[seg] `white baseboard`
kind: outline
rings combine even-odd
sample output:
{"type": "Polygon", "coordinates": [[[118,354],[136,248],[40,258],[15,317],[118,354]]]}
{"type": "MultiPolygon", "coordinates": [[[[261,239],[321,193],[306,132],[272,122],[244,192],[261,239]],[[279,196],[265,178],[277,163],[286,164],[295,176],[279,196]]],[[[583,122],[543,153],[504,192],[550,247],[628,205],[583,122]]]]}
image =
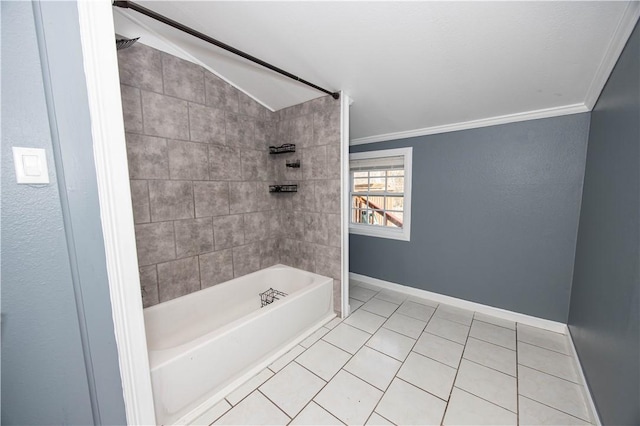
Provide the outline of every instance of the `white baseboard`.
{"type": "Polygon", "coordinates": [[[584,397],[587,402],[590,413],[591,418],[590,419],[591,423],[597,426],[601,426],[602,424],[598,415],[594,400],[587,383],[585,374],[578,355],[573,340],[569,327],[567,325],[567,331],[566,333],[573,356],[576,361],[581,381],[582,382],[583,394],[584,397]]]}
{"type": "Polygon", "coordinates": [[[566,324],[523,314],[457,298],[382,280],[350,272],[349,278],[367,285],[392,290],[406,294],[465,309],[471,310],[503,319],[543,329],[562,334],[566,334],[567,330],[566,324]]]}

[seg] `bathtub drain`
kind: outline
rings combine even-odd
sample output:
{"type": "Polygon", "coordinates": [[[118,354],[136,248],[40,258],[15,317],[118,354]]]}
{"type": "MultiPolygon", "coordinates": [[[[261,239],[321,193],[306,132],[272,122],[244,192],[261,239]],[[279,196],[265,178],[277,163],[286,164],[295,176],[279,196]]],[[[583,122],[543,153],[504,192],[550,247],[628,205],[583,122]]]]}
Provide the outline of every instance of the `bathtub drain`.
{"type": "Polygon", "coordinates": [[[264,307],[272,303],[276,300],[278,300],[282,297],[286,297],[287,294],[277,290],[271,288],[266,291],[259,294],[261,299],[261,307],[264,307]]]}

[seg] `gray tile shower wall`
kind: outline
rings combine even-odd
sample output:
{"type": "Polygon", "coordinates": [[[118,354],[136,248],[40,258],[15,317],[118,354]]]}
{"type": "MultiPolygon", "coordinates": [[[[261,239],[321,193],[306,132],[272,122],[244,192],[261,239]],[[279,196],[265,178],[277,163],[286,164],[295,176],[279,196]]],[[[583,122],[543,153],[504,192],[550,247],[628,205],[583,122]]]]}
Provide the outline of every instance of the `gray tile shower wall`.
{"type": "Polygon", "coordinates": [[[278,111],[278,120],[276,124],[276,133],[279,143],[296,143],[296,152],[278,155],[274,163],[276,168],[274,175],[278,181],[298,183],[298,193],[279,195],[285,200],[280,216],[280,225],[283,230],[280,251],[280,262],[295,267],[334,278],[334,310],[340,311],[341,245],[340,190],[340,103],[329,96],[327,96],[278,111]],[[301,168],[287,168],[286,161],[300,160],[301,168]]]}
{"type": "Polygon", "coordinates": [[[279,253],[267,249],[279,247],[277,228],[269,225],[279,214],[280,204],[267,199],[259,192],[266,192],[273,178],[267,155],[269,143],[274,139],[276,115],[198,65],[164,53],[139,43],[118,53],[133,209],[144,307],[149,306],[211,286],[279,262],[279,253]]]}
{"type": "Polygon", "coordinates": [[[119,66],[134,218],[143,301],[146,307],[206,288],[278,263],[282,263],[334,278],[335,307],[339,310],[340,280],[340,103],[329,97],[320,98],[273,113],[202,67],[139,43],[118,53],[119,66]],[[299,192],[290,194],[269,194],[268,185],[277,182],[299,183],[299,192]],[[268,146],[295,142],[298,152],[282,155],[268,155],[268,146]],[[301,168],[286,168],[286,160],[301,160],[301,168]]]}

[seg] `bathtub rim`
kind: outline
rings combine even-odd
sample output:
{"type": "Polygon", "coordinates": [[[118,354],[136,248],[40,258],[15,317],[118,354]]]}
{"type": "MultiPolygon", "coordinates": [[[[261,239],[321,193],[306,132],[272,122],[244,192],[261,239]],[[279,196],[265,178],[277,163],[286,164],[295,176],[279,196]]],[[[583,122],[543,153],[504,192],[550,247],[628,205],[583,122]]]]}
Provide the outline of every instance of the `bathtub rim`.
{"type": "Polygon", "coordinates": [[[247,382],[278,359],[300,344],[303,341],[332,320],[339,317],[337,313],[333,311],[315,324],[283,346],[263,361],[248,370],[241,376],[226,386],[176,421],[173,425],[202,424],[210,424],[219,418],[221,415],[213,419],[207,418],[210,410],[213,410],[218,403],[223,401],[227,395],[247,382]]]}
{"type": "MultiPolygon", "coordinates": [[[[170,348],[155,350],[148,348],[149,370],[150,374],[163,367],[180,357],[197,350],[208,344],[211,340],[222,336],[231,333],[243,324],[248,321],[256,320],[257,317],[268,315],[272,310],[277,309],[284,303],[295,303],[295,301],[310,292],[330,281],[333,287],[333,278],[306,271],[304,270],[281,264],[279,264],[224,282],[219,285],[233,284],[234,281],[259,274],[262,271],[270,269],[278,269],[282,268],[298,270],[313,276],[314,282],[295,292],[289,295],[286,300],[279,301],[263,308],[260,308],[240,318],[234,320],[216,329],[206,333],[186,343],[170,348]]],[[[163,303],[168,303],[197,294],[199,292],[193,292],[188,294],[163,303]]],[[[145,309],[150,309],[163,304],[159,304],[145,309]]],[[[146,322],[145,324],[145,339],[146,337],[146,322]]],[[[331,303],[334,310],[333,299],[331,303]]],[[[205,289],[205,291],[213,287],[205,289]]]]}
{"type": "Polygon", "coordinates": [[[143,308],[143,313],[156,311],[162,307],[166,308],[166,307],[177,303],[192,296],[202,291],[206,291],[214,288],[218,288],[230,286],[232,282],[242,279],[248,278],[254,275],[256,275],[263,271],[273,269],[294,269],[319,278],[331,278],[319,274],[279,263],[244,275],[236,277],[221,283],[183,295],[178,297],[143,308]]]}

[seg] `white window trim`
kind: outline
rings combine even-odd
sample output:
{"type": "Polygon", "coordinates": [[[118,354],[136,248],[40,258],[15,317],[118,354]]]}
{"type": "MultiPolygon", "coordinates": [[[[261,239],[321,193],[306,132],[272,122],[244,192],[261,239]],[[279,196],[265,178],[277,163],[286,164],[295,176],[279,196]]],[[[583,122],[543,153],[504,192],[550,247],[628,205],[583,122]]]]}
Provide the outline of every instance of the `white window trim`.
{"type": "MultiPolygon", "coordinates": [[[[407,241],[410,241],[411,229],[411,204],[412,182],[412,147],[354,153],[349,155],[349,160],[355,160],[404,155],[404,198],[403,229],[397,229],[385,227],[351,223],[351,210],[349,210],[349,233],[354,234],[407,241]]],[[[349,193],[349,197],[351,194],[352,182],[350,182],[349,193]]]]}

